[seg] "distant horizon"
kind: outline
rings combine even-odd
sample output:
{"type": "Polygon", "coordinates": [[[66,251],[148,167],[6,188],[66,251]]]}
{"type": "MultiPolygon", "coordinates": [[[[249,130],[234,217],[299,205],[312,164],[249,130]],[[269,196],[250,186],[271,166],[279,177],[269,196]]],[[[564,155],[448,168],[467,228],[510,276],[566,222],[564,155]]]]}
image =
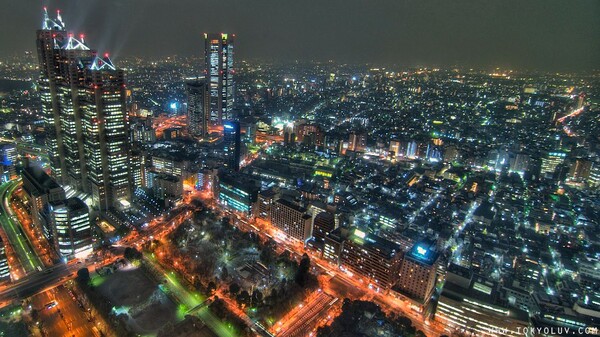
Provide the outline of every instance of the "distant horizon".
{"type": "MultiPolygon", "coordinates": [[[[600,66],[592,69],[564,70],[550,70],[530,68],[529,69],[523,68],[519,69],[506,67],[488,66],[450,65],[413,65],[391,64],[383,64],[372,62],[366,62],[362,63],[358,62],[341,62],[334,60],[274,60],[253,58],[251,59],[235,59],[236,64],[235,68],[238,68],[239,62],[258,63],[270,64],[278,66],[283,66],[292,64],[305,65],[317,64],[321,65],[330,63],[335,66],[366,67],[371,69],[378,68],[394,71],[399,71],[423,69],[430,70],[438,69],[443,71],[447,71],[456,69],[462,71],[489,72],[495,70],[507,71],[514,72],[518,74],[524,74],[528,73],[544,75],[580,75],[583,73],[592,76],[600,74],[600,66]]],[[[196,59],[203,63],[203,57],[194,55],[175,55],[153,56],[145,58],[139,55],[122,55],[116,58],[111,55],[110,58],[118,68],[120,61],[128,61],[134,59],[140,59],[147,62],[162,61],[172,57],[186,59],[196,59]]],[[[12,55],[0,55],[0,62],[5,62],[16,59],[21,60],[21,55],[32,51],[25,51],[12,55]]],[[[37,61],[34,62],[37,67],[37,61]]]]}
{"type": "MultiPolygon", "coordinates": [[[[91,47],[101,52],[109,51],[117,61],[122,56],[138,56],[163,57],[168,55],[199,56],[203,53],[202,32],[228,32],[236,34],[236,59],[267,59],[282,63],[296,60],[325,62],[330,59],[342,64],[390,64],[447,68],[459,64],[463,67],[535,70],[555,72],[596,70],[600,68],[600,22],[600,2],[595,0],[568,2],[556,0],[533,0],[525,2],[516,0],[494,1],[465,0],[452,2],[438,0],[416,1],[381,0],[375,4],[359,0],[332,0],[325,2],[275,2],[264,0],[241,3],[230,0],[202,3],[185,0],[170,2],[159,0],[91,0],[84,3],[74,0],[55,0],[45,2],[52,15],[60,8],[68,31],[85,33],[91,47]]],[[[37,2],[10,3],[11,10],[0,13],[0,26],[3,32],[0,42],[2,56],[13,54],[15,50],[35,52],[35,31],[40,28],[43,4],[37,2]]]]}

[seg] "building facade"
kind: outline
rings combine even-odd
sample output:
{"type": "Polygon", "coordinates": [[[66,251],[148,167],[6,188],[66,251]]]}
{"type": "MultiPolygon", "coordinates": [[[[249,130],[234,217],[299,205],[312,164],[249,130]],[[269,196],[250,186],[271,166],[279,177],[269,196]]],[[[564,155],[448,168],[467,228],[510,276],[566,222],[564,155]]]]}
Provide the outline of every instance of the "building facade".
{"type": "Polygon", "coordinates": [[[234,171],[239,171],[240,167],[241,153],[241,134],[240,123],[236,121],[226,121],[224,124],[224,129],[223,148],[225,159],[225,165],[230,169],[234,171]]]}
{"type": "Polygon", "coordinates": [[[399,246],[387,240],[357,229],[355,229],[343,243],[340,258],[340,262],[343,267],[348,270],[363,277],[368,279],[371,287],[378,291],[383,291],[392,287],[397,281],[397,275],[401,257],[399,246]]]}
{"type": "Polygon", "coordinates": [[[55,247],[60,256],[67,260],[75,258],[85,257],[92,252],[92,233],[88,206],[84,202],[77,198],[70,198],[62,202],[55,203],[50,207],[52,208],[51,215],[53,226],[55,247]]]}
{"type": "Polygon", "coordinates": [[[271,217],[272,225],[276,227],[292,238],[303,242],[312,236],[312,217],[308,214],[306,209],[295,204],[285,199],[278,199],[271,207],[271,217]]]}
{"type": "Polygon", "coordinates": [[[37,49],[40,68],[39,87],[42,104],[41,108],[52,175],[60,185],[69,185],[74,189],[91,195],[94,209],[106,210],[115,205],[118,201],[130,199],[130,181],[128,169],[128,139],[126,101],[126,90],[123,70],[117,69],[107,55],[100,56],[86,45],[83,35],[77,38],[67,31],[60,15],[51,20],[45,10],[42,28],[37,33],[37,49]]]}
{"type": "Polygon", "coordinates": [[[205,34],[205,68],[206,78],[209,82],[210,98],[210,120],[212,125],[222,125],[224,121],[232,118],[231,114],[234,101],[234,88],[233,84],[234,74],[234,35],[219,33],[221,34],[213,33],[209,34],[205,34]]]}
{"type": "Polygon", "coordinates": [[[191,81],[186,83],[188,105],[187,108],[188,126],[189,134],[194,137],[206,137],[208,133],[208,127],[210,120],[210,104],[209,87],[207,81],[203,79],[197,79],[199,80],[191,81]]]}

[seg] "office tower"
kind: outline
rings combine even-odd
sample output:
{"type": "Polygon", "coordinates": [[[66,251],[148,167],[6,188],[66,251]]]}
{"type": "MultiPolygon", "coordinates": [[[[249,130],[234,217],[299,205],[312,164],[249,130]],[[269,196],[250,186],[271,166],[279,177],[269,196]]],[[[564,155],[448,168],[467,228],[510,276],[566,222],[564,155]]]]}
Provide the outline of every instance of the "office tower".
{"type": "Polygon", "coordinates": [[[203,79],[197,79],[199,80],[191,81],[186,83],[188,105],[187,110],[189,133],[191,136],[198,137],[206,137],[208,133],[208,127],[210,120],[210,100],[207,81],[203,79]]]}
{"type": "MultiPolygon", "coordinates": [[[[345,268],[368,279],[371,286],[375,288],[377,291],[391,288],[397,282],[397,273],[400,260],[400,247],[396,244],[383,238],[355,229],[345,242],[344,241],[340,255],[340,264],[345,268]]],[[[327,243],[325,249],[327,253],[327,243]]]]}
{"type": "Polygon", "coordinates": [[[39,83],[46,136],[46,145],[48,149],[52,174],[59,184],[72,186],[75,190],[91,194],[94,208],[105,210],[130,197],[130,189],[128,167],[128,141],[127,136],[126,91],[123,71],[115,67],[107,55],[99,56],[85,44],[83,36],[77,39],[71,34],[66,32],[65,25],[59,14],[56,19],[50,19],[45,9],[42,29],[37,31],[37,42],[40,73],[39,83]]]}
{"type": "Polygon", "coordinates": [[[349,135],[348,146],[348,151],[360,152],[364,152],[366,149],[366,134],[365,134],[353,132],[349,135]]]}
{"type": "Polygon", "coordinates": [[[17,152],[16,144],[6,143],[0,143],[0,152],[1,160],[0,165],[2,169],[0,172],[1,176],[0,180],[4,182],[16,179],[17,152]]]}
{"type": "Polygon", "coordinates": [[[28,205],[33,224],[42,230],[47,239],[52,239],[53,231],[47,212],[49,203],[54,203],[62,201],[66,198],[65,190],[51,177],[40,168],[30,166],[23,169],[21,173],[23,184],[23,189],[28,201],[28,205]]]}
{"type": "Polygon", "coordinates": [[[212,124],[221,125],[224,121],[232,118],[231,114],[234,101],[233,81],[234,71],[233,67],[234,55],[234,39],[235,35],[210,33],[212,34],[205,34],[205,68],[206,78],[209,82],[210,86],[210,119],[212,124]]]}
{"type": "Polygon", "coordinates": [[[132,189],[141,188],[146,185],[145,180],[146,157],[144,151],[137,149],[131,151],[130,171],[131,173],[132,189]]]}
{"type": "Polygon", "coordinates": [[[0,281],[4,280],[10,277],[10,272],[4,243],[1,237],[0,238],[0,281]]]}
{"type": "Polygon", "coordinates": [[[303,242],[312,236],[312,219],[311,215],[307,214],[307,209],[299,206],[285,199],[278,199],[271,207],[271,217],[272,225],[276,227],[292,238],[303,242]]]}
{"type": "Polygon", "coordinates": [[[219,175],[218,196],[219,203],[232,210],[250,215],[253,213],[253,209],[258,197],[259,188],[255,181],[243,177],[239,174],[226,174],[228,173],[219,175]]]}
{"type": "Polygon", "coordinates": [[[86,204],[78,198],[71,198],[51,204],[51,216],[55,238],[54,243],[57,251],[61,257],[68,260],[88,255],[92,250],[92,233],[90,221],[89,210],[86,204]]]}
{"type": "Polygon", "coordinates": [[[313,235],[315,239],[321,242],[324,242],[326,235],[332,231],[336,228],[336,220],[334,214],[330,212],[326,211],[325,212],[321,212],[314,217],[313,224],[313,235]]]}
{"type": "Polygon", "coordinates": [[[256,217],[262,219],[269,221],[271,220],[271,210],[277,194],[272,188],[267,190],[259,192],[257,204],[257,212],[256,217]]]}
{"type": "Polygon", "coordinates": [[[98,206],[102,210],[106,210],[118,204],[119,201],[130,199],[129,161],[129,155],[127,131],[127,116],[125,100],[125,87],[124,72],[113,65],[106,54],[104,58],[96,57],[86,73],[85,83],[86,89],[86,96],[82,106],[82,121],[84,132],[84,138],[85,164],[89,186],[88,191],[84,190],[92,195],[93,205],[98,206]]]}
{"type": "Polygon", "coordinates": [[[241,147],[241,133],[240,126],[239,122],[235,121],[226,121],[224,125],[224,152],[226,159],[225,165],[229,168],[234,171],[239,171],[240,167],[241,147]]]}
{"type": "Polygon", "coordinates": [[[396,157],[400,156],[400,150],[401,142],[398,140],[391,140],[390,143],[388,151],[389,155],[387,156],[391,159],[396,159],[396,157]]]}
{"type": "Polygon", "coordinates": [[[588,177],[587,182],[591,187],[596,187],[600,186],[600,162],[598,161],[594,161],[590,170],[589,179],[588,177]]]}
{"type": "Polygon", "coordinates": [[[563,163],[566,157],[566,153],[560,152],[549,152],[546,156],[542,158],[541,163],[541,176],[549,175],[553,175],[559,165],[563,163]]]}
{"type": "Polygon", "coordinates": [[[497,300],[498,296],[498,283],[475,274],[469,269],[451,263],[448,269],[445,283],[438,300],[435,316],[435,320],[447,327],[448,331],[468,331],[471,336],[510,337],[522,335],[523,330],[531,327],[529,315],[524,311],[514,308],[509,309],[497,300]]]}
{"type": "Polygon", "coordinates": [[[436,278],[437,262],[439,255],[436,251],[433,243],[421,242],[414,245],[410,251],[405,256],[401,264],[399,276],[398,289],[410,297],[422,303],[427,303],[432,295],[435,286],[436,278]]]}
{"type": "Polygon", "coordinates": [[[318,125],[314,124],[301,124],[296,127],[297,141],[309,146],[323,146],[324,142],[324,133],[318,125]]]}
{"type": "Polygon", "coordinates": [[[577,158],[572,164],[569,173],[569,177],[574,180],[578,180],[583,181],[587,180],[590,176],[590,174],[592,167],[592,161],[584,158],[577,158]]]}

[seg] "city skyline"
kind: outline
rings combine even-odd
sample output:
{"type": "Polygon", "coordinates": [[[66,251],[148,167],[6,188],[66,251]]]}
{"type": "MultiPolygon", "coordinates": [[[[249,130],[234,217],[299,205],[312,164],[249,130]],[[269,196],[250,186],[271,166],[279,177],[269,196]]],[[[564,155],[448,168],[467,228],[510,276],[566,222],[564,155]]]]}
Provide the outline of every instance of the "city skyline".
{"type": "Polygon", "coordinates": [[[557,4],[532,8],[532,3],[506,8],[508,2],[382,2],[362,7],[360,33],[341,22],[351,19],[360,2],[279,5],[258,0],[227,9],[223,4],[207,4],[207,28],[198,39],[170,33],[175,28],[194,33],[184,14],[167,21],[184,6],[187,13],[199,7],[197,3],[148,0],[136,15],[129,10],[140,0],[87,2],[71,11],[54,8],[67,0],[38,9],[42,17],[29,27],[37,51],[0,61],[0,317],[2,336],[289,337],[547,337],[559,335],[597,336],[600,321],[600,95],[597,71],[540,72],[501,68],[377,66],[373,63],[272,61],[283,55],[332,55],[379,62],[387,58],[428,56],[474,63],[522,57],[541,67],[595,58],[595,44],[565,58],[564,41],[547,46],[547,37],[585,44],[590,35],[573,35],[557,20],[545,26],[539,22],[563,17],[575,8],[547,15],[557,4]],[[402,7],[430,14],[429,26],[410,26],[426,37],[421,50],[387,44],[403,40],[399,33],[375,34],[402,7]],[[242,11],[246,20],[259,18],[256,13],[271,16],[260,23],[287,36],[270,47],[251,37],[263,28],[232,24],[242,11]],[[154,39],[144,49],[175,51],[175,56],[122,57],[145,38],[133,33],[140,28],[154,39]],[[510,43],[498,32],[509,11],[533,28],[512,34],[522,40],[510,43]],[[193,41],[204,44],[189,57],[171,43],[193,41]],[[263,49],[273,54],[247,62],[238,52],[260,55],[263,49]],[[147,19],[164,5],[160,20],[139,23],[136,16],[147,19]],[[488,30],[473,29],[473,14],[488,30]],[[307,14],[316,22],[297,29],[307,14]],[[540,61],[538,53],[555,52],[540,61]],[[463,20],[449,26],[445,20],[463,20]]]}
{"type": "MultiPolygon", "coordinates": [[[[598,1],[560,1],[463,1],[450,3],[438,1],[382,1],[376,6],[366,6],[363,1],[331,1],[306,5],[295,3],[277,4],[266,1],[238,4],[229,1],[201,3],[185,1],[172,3],[158,0],[125,2],[118,0],[81,2],[67,1],[48,1],[51,10],[60,9],[71,18],[69,30],[82,30],[100,50],[110,52],[116,59],[127,56],[197,55],[202,49],[202,33],[225,32],[242,34],[237,51],[238,59],[259,59],[277,61],[328,61],[407,66],[430,66],[493,67],[555,71],[599,69],[600,48],[596,42],[600,39],[600,20],[594,15],[600,8],[598,1]],[[159,45],[150,42],[157,39],[163,42],[159,45]],[[224,16],[211,13],[229,13],[224,16]]],[[[11,5],[13,9],[0,14],[4,32],[0,44],[12,46],[0,51],[3,56],[34,50],[25,32],[15,28],[21,23],[39,23],[39,2],[24,2],[11,5]],[[18,16],[19,22],[12,21],[18,16]]]]}

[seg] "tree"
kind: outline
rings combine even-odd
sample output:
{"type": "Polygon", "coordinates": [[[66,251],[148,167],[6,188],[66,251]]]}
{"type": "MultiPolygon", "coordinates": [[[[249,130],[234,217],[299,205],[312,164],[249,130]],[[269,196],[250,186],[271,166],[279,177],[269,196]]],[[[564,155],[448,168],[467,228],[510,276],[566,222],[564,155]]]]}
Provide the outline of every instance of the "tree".
{"type": "Polygon", "coordinates": [[[137,249],[129,247],[126,247],[124,251],[124,257],[129,260],[141,259],[142,255],[137,249]]]}
{"type": "Polygon", "coordinates": [[[237,297],[237,300],[239,304],[247,306],[250,304],[250,295],[247,290],[243,290],[237,297]]]}
{"type": "Polygon", "coordinates": [[[252,304],[256,306],[257,305],[261,303],[263,298],[263,295],[261,291],[257,289],[255,289],[252,294],[252,304]]]}
{"type": "Polygon", "coordinates": [[[207,286],[207,292],[212,295],[216,289],[217,287],[215,283],[216,282],[210,281],[207,286]]]}
{"type": "Polygon", "coordinates": [[[235,296],[239,293],[241,289],[239,285],[236,283],[231,283],[229,287],[229,291],[231,295],[235,296]]]}
{"type": "Polygon", "coordinates": [[[89,270],[86,268],[82,268],[78,270],[77,274],[77,278],[79,282],[83,284],[87,284],[89,282],[90,278],[89,270]]]}
{"type": "Polygon", "coordinates": [[[309,277],[310,265],[310,259],[307,254],[304,254],[298,268],[297,272],[295,276],[295,280],[298,285],[302,287],[305,287],[307,283],[309,277]]]}

